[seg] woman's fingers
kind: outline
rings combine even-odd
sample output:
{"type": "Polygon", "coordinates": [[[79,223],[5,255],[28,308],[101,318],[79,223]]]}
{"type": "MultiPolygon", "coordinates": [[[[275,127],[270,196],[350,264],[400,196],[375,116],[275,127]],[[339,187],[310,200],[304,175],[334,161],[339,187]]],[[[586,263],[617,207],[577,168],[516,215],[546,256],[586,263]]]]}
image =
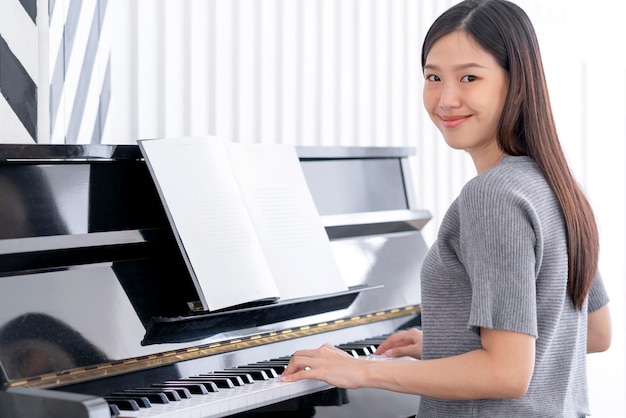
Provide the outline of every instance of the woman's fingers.
{"type": "Polygon", "coordinates": [[[377,349],[376,354],[383,354],[389,350],[394,348],[406,346],[411,345],[416,343],[415,339],[416,339],[415,335],[409,330],[403,330],[395,333],[389,336],[386,340],[381,343],[377,349]]]}
{"type": "Polygon", "coordinates": [[[287,367],[283,372],[283,376],[287,376],[302,371],[306,369],[310,369],[315,361],[315,359],[324,355],[324,351],[329,350],[328,345],[334,349],[330,344],[325,344],[317,349],[299,350],[293,354],[287,367]]]}
{"type": "Polygon", "coordinates": [[[309,365],[311,363],[310,359],[312,359],[312,350],[302,350],[304,351],[299,351],[293,354],[287,366],[282,374],[283,377],[295,374],[307,368],[311,369],[309,365]]]}
{"type": "Polygon", "coordinates": [[[408,356],[416,358],[421,358],[422,344],[422,331],[415,329],[409,329],[396,332],[390,336],[382,343],[378,347],[375,354],[380,355],[384,355],[390,357],[399,357],[408,356]]]}
{"type": "Polygon", "coordinates": [[[343,351],[329,344],[326,344],[314,350],[301,350],[294,353],[287,367],[283,372],[281,376],[281,381],[288,382],[296,381],[306,379],[312,379],[321,380],[334,385],[351,385],[350,376],[346,368],[351,361],[355,359],[343,351]]]}

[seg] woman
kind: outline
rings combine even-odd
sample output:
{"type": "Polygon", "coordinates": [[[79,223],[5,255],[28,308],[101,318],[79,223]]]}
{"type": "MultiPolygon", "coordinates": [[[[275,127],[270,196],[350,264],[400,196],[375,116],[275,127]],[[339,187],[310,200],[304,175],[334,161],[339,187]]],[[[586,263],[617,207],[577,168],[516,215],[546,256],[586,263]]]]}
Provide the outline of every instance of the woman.
{"type": "Polygon", "coordinates": [[[455,5],[438,18],[427,33],[422,52],[422,65],[425,79],[423,93],[424,107],[450,147],[468,151],[475,165],[478,175],[467,183],[444,217],[437,240],[427,255],[422,268],[422,330],[399,331],[380,345],[376,354],[391,357],[411,356],[421,361],[400,359],[384,362],[354,359],[329,345],[296,352],[282,377],[283,381],[318,379],[343,388],[371,387],[422,395],[418,417],[581,417],[590,413],[587,400],[585,354],[609,349],[611,334],[607,295],[597,271],[598,232],[590,205],[572,176],[557,137],[536,37],[530,20],[519,7],[505,0],[468,0],[455,5]]]}

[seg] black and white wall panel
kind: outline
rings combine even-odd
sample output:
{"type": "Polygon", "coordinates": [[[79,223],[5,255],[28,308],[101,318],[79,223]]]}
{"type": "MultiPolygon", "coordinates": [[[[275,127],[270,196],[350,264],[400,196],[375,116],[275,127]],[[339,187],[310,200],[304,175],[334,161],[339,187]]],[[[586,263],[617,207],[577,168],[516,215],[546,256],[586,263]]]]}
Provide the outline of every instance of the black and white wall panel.
{"type": "Polygon", "coordinates": [[[0,5],[0,132],[0,142],[19,143],[28,143],[37,141],[38,101],[38,31],[36,21],[37,13],[36,0],[1,0],[0,5]]]}
{"type": "Polygon", "coordinates": [[[107,118],[110,100],[111,82],[110,72],[111,60],[110,36],[107,36],[110,0],[0,0],[0,143],[100,143],[107,118]]]}

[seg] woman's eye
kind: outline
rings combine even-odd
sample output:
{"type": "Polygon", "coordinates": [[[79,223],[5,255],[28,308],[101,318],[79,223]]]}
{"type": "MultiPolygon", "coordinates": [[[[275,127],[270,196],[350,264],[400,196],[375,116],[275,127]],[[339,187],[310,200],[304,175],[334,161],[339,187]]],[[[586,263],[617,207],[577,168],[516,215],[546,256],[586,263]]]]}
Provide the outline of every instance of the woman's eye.
{"type": "Polygon", "coordinates": [[[431,74],[432,75],[427,75],[426,78],[429,81],[440,81],[440,79],[437,75],[431,74]]]}
{"type": "Polygon", "coordinates": [[[472,82],[476,80],[478,78],[475,76],[471,75],[467,75],[463,77],[462,77],[461,81],[464,82],[472,82]]]}

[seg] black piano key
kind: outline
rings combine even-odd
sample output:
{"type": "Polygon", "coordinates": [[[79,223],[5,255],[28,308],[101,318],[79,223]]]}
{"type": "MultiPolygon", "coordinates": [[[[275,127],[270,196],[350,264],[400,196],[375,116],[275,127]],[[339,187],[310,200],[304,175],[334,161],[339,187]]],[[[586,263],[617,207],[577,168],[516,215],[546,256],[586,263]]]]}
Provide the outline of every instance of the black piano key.
{"type": "MultiPolygon", "coordinates": [[[[133,389],[128,389],[123,392],[135,393],[158,394],[160,399],[164,397],[167,402],[162,402],[164,403],[172,402],[176,402],[181,400],[181,398],[177,391],[173,389],[149,388],[137,388],[133,389]]],[[[150,402],[157,403],[161,403],[161,402],[153,402],[149,396],[150,402]]]]}
{"type": "Polygon", "coordinates": [[[224,371],[242,371],[246,373],[251,375],[253,379],[258,380],[268,380],[273,377],[277,377],[277,376],[273,369],[253,368],[242,366],[243,367],[228,368],[224,371]]]}
{"type": "Polygon", "coordinates": [[[207,382],[195,381],[185,378],[181,378],[176,380],[170,380],[162,382],[162,384],[175,386],[187,388],[191,394],[206,394],[219,391],[219,390],[215,384],[211,382],[207,382]],[[198,386],[200,386],[203,390],[199,389],[198,386]]]}
{"type": "Polygon", "coordinates": [[[119,407],[117,405],[110,403],[109,404],[109,405],[111,417],[118,417],[120,414],[121,416],[121,411],[119,407]]]}
{"type": "Polygon", "coordinates": [[[237,369],[257,369],[266,371],[269,377],[277,377],[278,371],[285,366],[281,365],[263,364],[256,363],[253,363],[242,366],[238,366],[237,369]]]}
{"type": "Polygon", "coordinates": [[[267,364],[288,365],[291,359],[291,356],[280,359],[273,359],[261,361],[252,364],[267,364]]]}
{"type": "MultiPolygon", "coordinates": [[[[200,374],[196,376],[212,378],[214,377],[217,378],[222,378],[230,380],[233,385],[236,386],[243,386],[246,384],[240,375],[221,375],[210,373],[206,373],[208,374],[200,374]]],[[[253,381],[251,377],[250,377],[251,381],[249,382],[252,383],[253,381]]]]}
{"type": "Polygon", "coordinates": [[[349,350],[354,352],[358,355],[362,355],[361,356],[370,354],[368,348],[357,345],[351,344],[343,344],[336,346],[336,347],[345,351],[349,350]]]}
{"type": "Polygon", "coordinates": [[[204,385],[207,391],[210,392],[217,392],[220,390],[219,389],[215,383],[208,381],[194,380],[187,378],[182,378],[175,380],[166,381],[163,383],[180,383],[178,382],[186,383],[199,384],[204,385]]]}
{"type": "Polygon", "coordinates": [[[379,345],[380,344],[368,344],[367,346],[373,354],[375,353],[379,345]]]}
{"type": "Polygon", "coordinates": [[[126,397],[135,396],[141,396],[147,398],[151,403],[160,404],[166,404],[170,402],[166,394],[161,391],[151,391],[132,389],[119,392],[115,392],[110,395],[113,396],[128,396],[126,397]]]}
{"type": "Polygon", "coordinates": [[[359,356],[359,355],[356,350],[347,348],[345,349],[341,349],[345,352],[353,357],[358,358],[359,356]]]}
{"type": "Polygon", "coordinates": [[[163,383],[154,384],[151,386],[158,388],[183,388],[187,389],[189,393],[193,395],[196,394],[208,394],[209,392],[203,384],[196,384],[188,382],[180,382],[176,383],[172,382],[165,382],[163,383]]]}
{"type": "Polygon", "coordinates": [[[337,346],[337,348],[344,350],[344,351],[349,350],[355,353],[359,356],[367,356],[372,354],[376,351],[375,350],[372,346],[356,344],[342,344],[337,346]]]}
{"type": "Polygon", "coordinates": [[[118,399],[123,400],[131,400],[135,401],[140,408],[149,408],[152,406],[150,401],[147,397],[138,395],[130,394],[124,394],[120,395],[120,394],[113,393],[105,397],[105,401],[118,399]]]}
{"type": "Polygon", "coordinates": [[[367,341],[357,341],[355,342],[350,343],[346,344],[357,348],[366,348],[371,351],[376,350],[376,344],[372,344],[371,342],[367,341]]]}
{"type": "Polygon", "coordinates": [[[187,379],[202,382],[212,382],[219,388],[234,388],[235,386],[231,379],[224,377],[219,377],[215,376],[211,377],[207,376],[191,376],[187,379]]]}
{"type": "Polygon", "coordinates": [[[283,357],[279,357],[270,359],[270,361],[276,361],[289,363],[291,356],[281,356],[283,357]]]}
{"type": "Polygon", "coordinates": [[[131,399],[120,399],[105,397],[104,399],[110,404],[112,404],[116,406],[121,410],[127,410],[138,411],[140,408],[136,401],[131,399]]]}
{"type": "Polygon", "coordinates": [[[274,370],[276,374],[280,375],[286,368],[288,363],[282,362],[263,361],[265,362],[259,362],[250,364],[244,367],[263,367],[270,368],[274,370]]]}
{"type": "Polygon", "coordinates": [[[175,400],[188,399],[192,398],[192,394],[191,393],[187,388],[183,387],[168,387],[158,388],[153,386],[152,388],[137,388],[140,389],[153,389],[160,390],[164,391],[164,393],[168,394],[168,398],[170,392],[174,392],[180,399],[169,399],[171,400],[175,400]]]}
{"type": "Polygon", "coordinates": [[[371,339],[367,339],[360,341],[361,343],[370,345],[375,348],[377,349],[380,344],[386,339],[384,338],[369,338],[371,339]]]}
{"type": "Polygon", "coordinates": [[[217,370],[210,373],[215,375],[230,376],[237,376],[241,378],[245,384],[250,384],[254,383],[254,379],[249,373],[241,371],[234,371],[220,370],[217,370]]]}
{"type": "Polygon", "coordinates": [[[367,348],[371,353],[375,352],[379,344],[373,344],[369,342],[360,342],[359,345],[360,345],[365,348],[367,348]]]}

